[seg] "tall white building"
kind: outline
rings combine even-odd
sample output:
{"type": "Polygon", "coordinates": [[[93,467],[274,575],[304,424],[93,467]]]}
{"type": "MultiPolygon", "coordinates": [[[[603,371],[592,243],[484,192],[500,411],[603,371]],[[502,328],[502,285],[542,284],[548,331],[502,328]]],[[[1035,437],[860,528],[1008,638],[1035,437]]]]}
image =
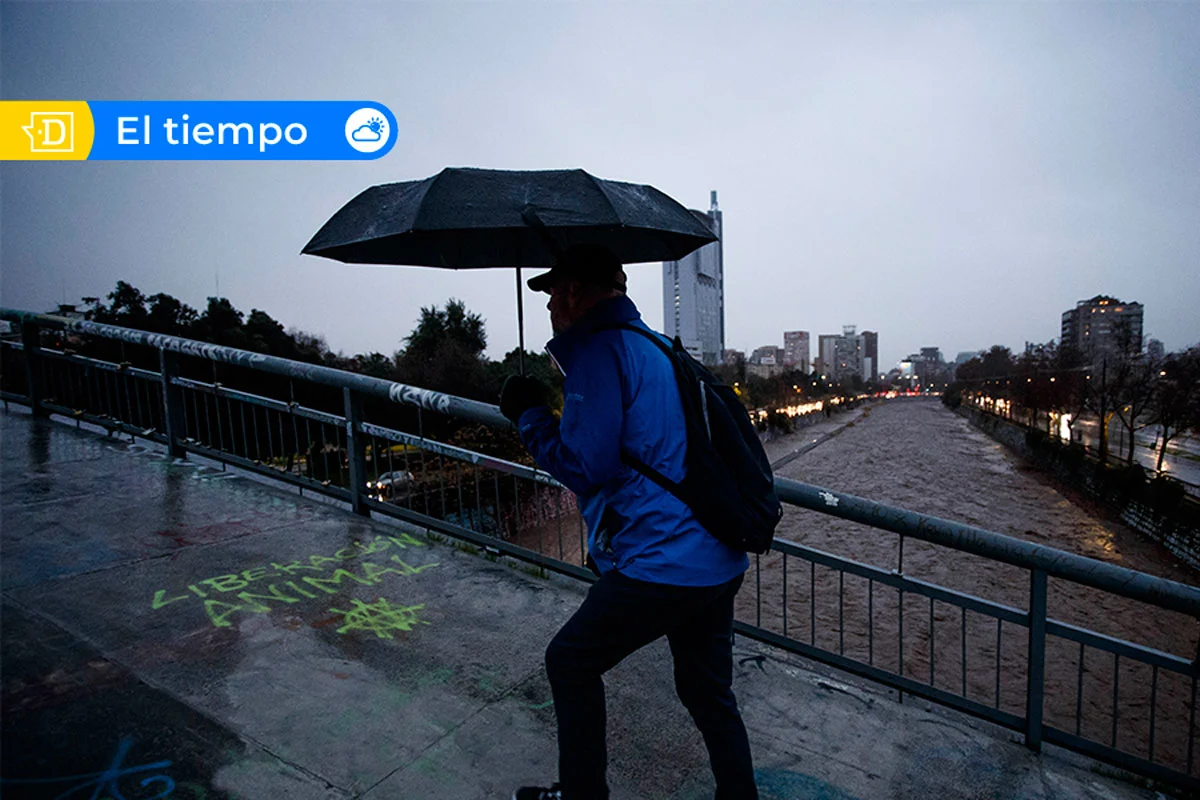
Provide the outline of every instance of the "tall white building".
{"type": "Polygon", "coordinates": [[[664,333],[672,337],[678,336],[690,354],[705,365],[717,365],[725,348],[723,278],[722,214],[717,205],[717,191],[711,191],[709,212],[692,211],[719,239],[676,261],[663,262],[664,333]]]}

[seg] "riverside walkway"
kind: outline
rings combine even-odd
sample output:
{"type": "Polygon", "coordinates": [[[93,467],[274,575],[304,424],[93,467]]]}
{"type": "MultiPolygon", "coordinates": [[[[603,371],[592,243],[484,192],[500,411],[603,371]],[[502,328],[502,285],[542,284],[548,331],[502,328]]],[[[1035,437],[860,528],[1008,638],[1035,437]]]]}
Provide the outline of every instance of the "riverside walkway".
{"type": "MultiPolygon", "coordinates": [[[[13,411],[0,414],[0,588],[2,592],[0,793],[4,798],[221,799],[274,798],[506,798],[517,784],[546,781],[555,774],[554,716],[542,663],[543,646],[581,601],[583,584],[474,553],[420,529],[354,516],[343,507],[194,460],[173,462],[156,449],[13,411]]],[[[739,636],[735,680],[754,750],[763,798],[1150,798],[1158,795],[1087,759],[1049,746],[1037,756],[1002,728],[910,698],[900,705],[892,693],[739,636]]],[[[702,742],[672,692],[669,652],[661,642],[621,664],[609,678],[610,777],[614,798],[707,798],[713,789],[702,742]]]]}

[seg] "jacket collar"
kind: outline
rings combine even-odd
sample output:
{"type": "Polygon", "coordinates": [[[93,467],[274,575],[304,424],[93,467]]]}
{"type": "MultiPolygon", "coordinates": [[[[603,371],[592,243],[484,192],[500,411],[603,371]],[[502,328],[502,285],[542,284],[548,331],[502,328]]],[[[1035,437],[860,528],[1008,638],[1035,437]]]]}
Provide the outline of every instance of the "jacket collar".
{"type": "Polygon", "coordinates": [[[597,328],[620,323],[640,322],[641,317],[636,305],[625,294],[600,301],[577,322],[569,328],[556,336],[547,343],[546,348],[564,371],[569,368],[572,359],[579,346],[591,336],[597,328]]]}

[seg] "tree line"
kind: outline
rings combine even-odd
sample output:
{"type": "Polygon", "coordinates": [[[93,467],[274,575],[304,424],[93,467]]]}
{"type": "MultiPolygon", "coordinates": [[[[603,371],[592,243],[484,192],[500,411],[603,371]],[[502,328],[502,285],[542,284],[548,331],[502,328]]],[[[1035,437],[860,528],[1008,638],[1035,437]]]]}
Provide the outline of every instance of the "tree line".
{"type": "MultiPolygon", "coordinates": [[[[264,310],[253,308],[247,315],[224,297],[209,297],[202,312],[164,292],[148,296],[127,282],[120,281],[105,298],[85,298],[84,316],[89,320],[152,332],[182,337],[373,376],[486,402],[496,403],[504,377],[518,370],[520,354],[516,347],[496,363],[485,356],[487,340],[484,320],[455,298],[441,306],[422,307],[416,326],[390,355],[376,351],[348,356],[332,351],[322,335],[286,327],[264,310]]],[[[547,355],[526,353],[526,372],[561,390],[561,378],[547,355]]]]}
{"type": "Polygon", "coordinates": [[[1006,347],[996,345],[958,367],[955,381],[942,399],[953,408],[967,398],[977,405],[983,403],[1035,430],[1044,422],[1048,435],[1055,420],[1063,420],[1073,441],[1077,440],[1076,429],[1083,417],[1094,417],[1098,430],[1097,456],[1102,464],[1110,458],[1110,427],[1116,419],[1130,433],[1123,452],[1117,455],[1131,465],[1134,461],[1134,432],[1147,428],[1155,428],[1159,444],[1156,467],[1160,472],[1168,444],[1189,431],[1200,431],[1200,344],[1159,357],[1144,353],[1131,353],[1124,346],[1091,358],[1053,341],[1029,347],[1017,357],[1006,347]]]}

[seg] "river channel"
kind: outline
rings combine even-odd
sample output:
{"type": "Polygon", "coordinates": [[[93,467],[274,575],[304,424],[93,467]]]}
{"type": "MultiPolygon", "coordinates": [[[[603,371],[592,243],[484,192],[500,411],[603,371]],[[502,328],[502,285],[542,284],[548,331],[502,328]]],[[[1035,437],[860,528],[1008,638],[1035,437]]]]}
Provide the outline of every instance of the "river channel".
{"type": "MultiPolygon", "coordinates": [[[[971,525],[1185,583],[1197,584],[1197,575],[1144,536],[1073,501],[1042,476],[935,399],[903,399],[877,404],[836,435],[776,470],[781,476],[971,525]]],[[[792,557],[787,560],[786,603],[783,558],[774,552],[752,566],[739,602],[739,618],[817,645],[1015,714],[1025,714],[1027,629],[1011,622],[998,627],[996,619],[909,593],[903,599],[903,649],[899,645],[898,591],[878,585],[869,591],[866,580],[792,557]]],[[[1161,669],[1156,679],[1150,668],[1090,647],[1085,650],[1080,681],[1080,645],[1050,636],[1046,645],[1046,723],[1145,757],[1150,753],[1149,721],[1152,697],[1155,717],[1154,759],[1183,770],[1188,760],[1188,732],[1194,699],[1192,682],[1161,669]],[[1114,676],[1119,690],[1114,719],[1114,676]]],[[[1029,571],[907,538],[901,547],[900,536],[802,509],[787,508],[778,537],[1022,610],[1028,609],[1029,571]]],[[[1188,658],[1195,657],[1200,624],[1188,617],[1052,577],[1047,606],[1051,618],[1188,658]]],[[[789,443],[776,441],[770,447],[773,456],[788,449],[789,443]]],[[[803,431],[793,436],[796,448],[813,438],[803,431]]]]}

